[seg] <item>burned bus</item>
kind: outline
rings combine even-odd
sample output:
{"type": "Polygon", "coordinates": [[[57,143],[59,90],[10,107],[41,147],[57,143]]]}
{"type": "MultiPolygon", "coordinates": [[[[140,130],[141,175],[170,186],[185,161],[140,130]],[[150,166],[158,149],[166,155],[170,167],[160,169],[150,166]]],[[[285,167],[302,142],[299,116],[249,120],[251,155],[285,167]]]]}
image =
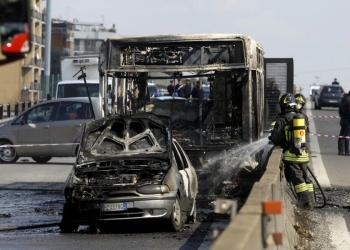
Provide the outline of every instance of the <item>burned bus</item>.
{"type": "MultiPolygon", "coordinates": [[[[264,115],[264,66],[263,47],[248,35],[236,34],[199,34],[197,35],[166,35],[127,37],[105,40],[100,47],[99,62],[100,84],[108,85],[108,79],[113,78],[112,92],[117,94],[112,100],[113,114],[127,115],[132,113],[149,112],[155,114],[171,116],[173,137],[177,139],[191,159],[198,172],[203,176],[208,175],[213,176],[213,171],[220,171],[214,176],[222,176],[215,180],[217,187],[226,182],[232,188],[236,188],[233,181],[237,165],[241,165],[243,161],[252,168],[260,163],[261,151],[251,150],[246,146],[263,139],[264,115]],[[199,94],[181,97],[164,92],[158,96],[150,97],[146,84],[151,81],[165,89],[171,80],[174,88],[187,88],[177,84],[186,81],[190,89],[197,89],[199,94]],[[241,150],[241,154],[235,155],[229,153],[235,150],[241,150]],[[244,154],[250,154],[250,160],[245,161],[244,154]],[[229,164],[228,170],[223,168],[229,164]],[[207,95],[202,94],[206,89],[207,95]]],[[[100,93],[100,97],[109,95],[100,93]]],[[[106,98],[103,103],[108,103],[106,98]]]]}

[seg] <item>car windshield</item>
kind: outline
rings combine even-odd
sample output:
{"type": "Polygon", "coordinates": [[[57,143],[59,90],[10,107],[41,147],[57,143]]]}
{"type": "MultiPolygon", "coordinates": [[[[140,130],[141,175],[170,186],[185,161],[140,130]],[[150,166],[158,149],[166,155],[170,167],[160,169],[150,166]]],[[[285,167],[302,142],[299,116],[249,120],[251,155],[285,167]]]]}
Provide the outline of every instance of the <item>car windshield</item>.
{"type": "Polygon", "coordinates": [[[344,92],[342,88],[337,86],[326,86],[328,87],[324,87],[324,92],[327,93],[342,93],[344,92]]]}

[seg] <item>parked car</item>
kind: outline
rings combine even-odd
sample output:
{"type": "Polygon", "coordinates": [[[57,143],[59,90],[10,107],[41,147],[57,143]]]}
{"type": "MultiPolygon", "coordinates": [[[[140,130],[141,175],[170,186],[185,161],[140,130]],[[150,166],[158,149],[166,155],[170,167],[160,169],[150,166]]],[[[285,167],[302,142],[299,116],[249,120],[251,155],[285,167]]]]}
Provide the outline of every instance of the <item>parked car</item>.
{"type": "MultiPolygon", "coordinates": [[[[48,161],[53,157],[68,157],[75,156],[80,142],[80,138],[83,126],[87,122],[94,119],[88,97],[81,98],[70,98],[51,100],[37,104],[26,110],[21,113],[13,119],[0,127],[0,157],[0,163],[15,163],[19,157],[32,157],[37,163],[44,163],[48,161]]],[[[96,118],[101,118],[102,116],[98,108],[98,98],[92,98],[93,110],[96,118]]]]}
{"type": "Polygon", "coordinates": [[[339,107],[339,104],[344,94],[344,90],[341,86],[337,85],[325,85],[321,86],[320,91],[315,94],[315,109],[320,109],[323,107],[339,107]]]}
{"type": "Polygon", "coordinates": [[[176,140],[172,139],[170,124],[170,118],[165,116],[158,116],[148,113],[131,115],[108,117],[93,121],[87,124],[83,133],[77,161],[67,179],[64,191],[66,201],[63,208],[62,220],[60,226],[61,232],[72,232],[77,230],[80,225],[89,225],[92,232],[98,227],[102,228],[103,222],[108,221],[134,220],[145,219],[160,219],[167,220],[171,228],[176,231],[182,229],[186,214],[188,222],[196,222],[196,197],[198,190],[198,184],[196,172],[185,152],[176,140]]]}

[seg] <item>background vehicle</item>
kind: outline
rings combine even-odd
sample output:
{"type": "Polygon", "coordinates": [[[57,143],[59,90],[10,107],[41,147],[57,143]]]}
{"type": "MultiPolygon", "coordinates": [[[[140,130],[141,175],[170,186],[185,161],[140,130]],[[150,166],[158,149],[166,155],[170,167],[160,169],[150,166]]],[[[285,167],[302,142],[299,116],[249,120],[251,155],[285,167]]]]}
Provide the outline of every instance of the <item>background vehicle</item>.
{"type": "Polygon", "coordinates": [[[339,107],[339,104],[343,96],[344,92],[344,90],[341,86],[337,85],[324,85],[320,87],[320,92],[315,95],[315,109],[320,109],[323,107],[339,107]]]}
{"type": "MultiPolygon", "coordinates": [[[[58,82],[57,87],[56,95],[56,99],[60,98],[81,97],[88,97],[84,81],[82,80],[65,80],[67,81],[62,81],[58,82]]],[[[90,96],[93,97],[98,97],[99,93],[99,81],[97,80],[87,80],[87,84],[90,96]]]]}
{"type": "MultiPolygon", "coordinates": [[[[90,97],[98,97],[100,92],[102,93],[102,98],[104,95],[105,89],[100,90],[99,78],[100,76],[98,69],[98,55],[85,55],[83,56],[73,56],[63,57],[61,61],[61,79],[63,80],[57,83],[56,92],[55,94],[56,98],[83,97],[88,97],[84,81],[82,78],[80,80],[81,73],[78,73],[83,66],[84,72],[86,76],[86,82],[88,86],[90,97]]],[[[107,91],[110,99],[111,97],[111,80],[107,87],[107,91]]]]}
{"type": "Polygon", "coordinates": [[[203,99],[210,99],[210,85],[208,84],[204,84],[203,83],[202,88],[203,99]]]}
{"type": "Polygon", "coordinates": [[[94,230],[94,225],[100,227],[104,221],[133,220],[140,219],[167,219],[172,229],[177,231],[182,228],[184,219],[182,214],[187,214],[187,220],[194,223],[196,219],[196,197],[198,189],[197,175],[187,155],[177,141],[172,139],[170,127],[170,118],[146,113],[123,116],[115,116],[111,118],[103,118],[87,124],[83,134],[80,151],[75,165],[66,182],[64,193],[66,198],[60,227],[63,232],[71,232],[77,230],[80,225],[90,225],[90,230],[94,230]]]}
{"type": "Polygon", "coordinates": [[[13,61],[15,59],[20,59],[24,57],[26,53],[30,52],[31,47],[30,42],[31,28],[29,22],[31,18],[30,7],[30,0],[5,0],[0,2],[0,7],[1,11],[0,18],[0,28],[1,32],[0,35],[1,47],[0,64],[2,64],[13,61]],[[1,58],[3,55],[7,57],[6,59],[1,58]]]}
{"type": "Polygon", "coordinates": [[[157,87],[153,81],[148,81],[147,84],[150,98],[151,97],[152,97],[154,96],[157,91],[158,93],[158,89],[157,87]]]}
{"type": "Polygon", "coordinates": [[[320,88],[322,86],[318,85],[314,84],[315,85],[310,85],[310,92],[309,94],[312,101],[313,101],[315,100],[315,96],[318,92],[319,94],[320,88]]]}
{"type": "Polygon", "coordinates": [[[68,157],[76,155],[80,139],[82,128],[86,122],[95,118],[100,118],[101,114],[98,105],[98,98],[92,98],[93,110],[93,114],[91,111],[91,106],[88,98],[68,98],[64,99],[52,100],[37,104],[21,113],[11,121],[0,127],[0,146],[8,145],[9,146],[0,148],[0,162],[5,163],[15,163],[20,156],[31,157],[39,163],[44,163],[48,161],[53,157],[68,157]]]}

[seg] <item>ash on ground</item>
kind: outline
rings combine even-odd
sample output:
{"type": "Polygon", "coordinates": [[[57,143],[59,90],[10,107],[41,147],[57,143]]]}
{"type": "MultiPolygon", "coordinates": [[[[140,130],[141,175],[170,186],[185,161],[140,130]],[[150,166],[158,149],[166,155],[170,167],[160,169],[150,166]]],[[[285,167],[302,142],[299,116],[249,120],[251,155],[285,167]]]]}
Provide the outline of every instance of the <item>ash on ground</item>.
{"type": "Polygon", "coordinates": [[[325,218],[332,218],[332,216],[350,217],[350,188],[342,187],[336,187],[324,188],[324,193],[326,197],[326,205],[322,208],[316,208],[312,211],[298,209],[296,213],[296,224],[295,228],[300,226],[299,230],[300,240],[299,245],[294,247],[295,249],[306,250],[317,250],[321,249],[328,250],[335,250],[339,248],[332,244],[331,232],[327,222],[326,222],[325,218]]]}

